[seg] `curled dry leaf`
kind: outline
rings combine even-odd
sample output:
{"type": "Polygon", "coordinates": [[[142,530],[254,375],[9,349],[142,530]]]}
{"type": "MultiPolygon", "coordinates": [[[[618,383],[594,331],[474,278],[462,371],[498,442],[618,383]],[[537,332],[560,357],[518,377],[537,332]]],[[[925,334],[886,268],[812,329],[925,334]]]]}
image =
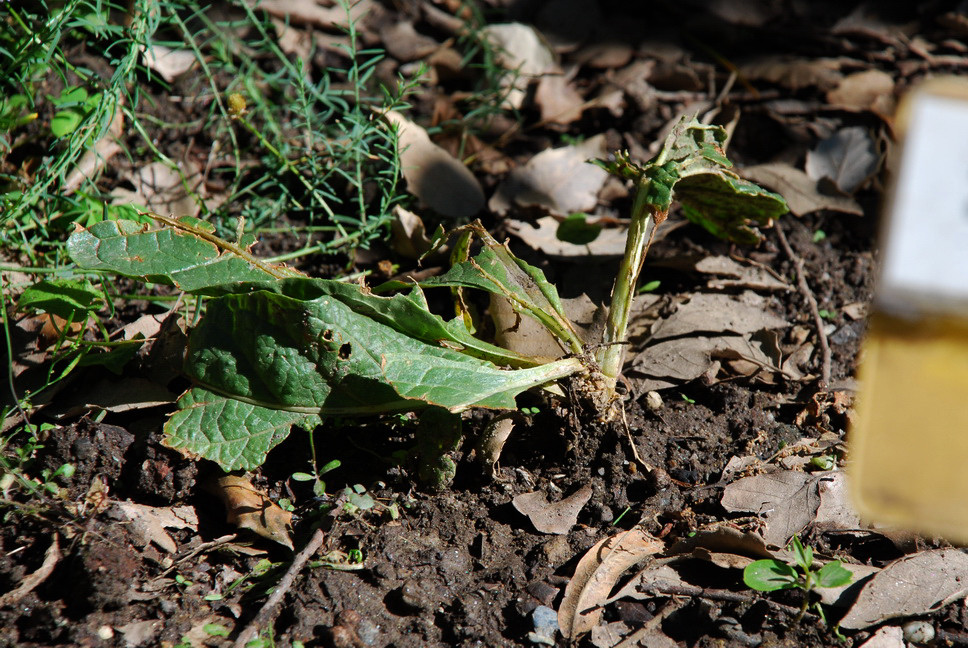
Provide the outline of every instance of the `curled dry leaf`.
{"type": "Polygon", "coordinates": [[[786,59],[771,57],[745,64],[739,69],[742,76],[749,80],[762,80],[787,87],[793,90],[815,87],[825,91],[836,87],[844,76],[840,73],[841,62],[835,59],[786,59]]]}
{"type": "Polygon", "coordinates": [[[584,212],[593,209],[598,201],[598,194],[609,174],[603,169],[588,162],[591,158],[602,158],[606,155],[604,135],[598,135],[576,145],[546,150],[534,156],[525,166],[515,170],[498,187],[489,204],[491,210],[502,216],[515,207],[532,206],[543,207],[553,214],[563,216],[576,212],[584,212]]]}
{"type": "Polygon", "coordinates": [[[293,549],[290,533],[292,514],[284,510],[269,499],[267,495],[255,487],[247,477],[234,475],[225,475],[216,481],[213,489],[226,507],[228,522],[241,528],[249,530],[263,537],[293,549]]]}
{"type": "Polygon", "coordinates": [[[556,502],[549,502],[546,495],[540,491],[521,494],[512,499],[512,503],[515,509],[529,518],[534,526],[539,532],[551,534],[566,534],[577,522],[578,514],[591,497],[593,489],[589,486],[585,486],[566,498],[556,502]]]}
{"type": "Polygon", "coordinates": [[[594,545],[580,560],[573,577],[566,587],[564,598],[558,611],[560,630],[565,638],[571,639],[589,631],[599,623],[603,612],[602,605],[608,600],[610,592],[623,573],[630,567],[662,551],[665,544],[640,528],[636,528],[605,538],[594,545]]]}
{"type": "Polygon", "coordinates": [[[509,231],[521,239],[532,248],[541,252],[550,257],[563,258],[588,258],[621,257],[624,253],[628,231],[623,228],[603,228],[594,241],[581,245],[559,239],[557,235],[560,221],[552,216],[545,216],[538,219],[534,224],[512,219],[506,221],[509,231]]]}
{"type": "Polygon", "coordinates": [[[549,75],[542,76],[538,83],[535,95],[535,102],[541,110],[541,122],[547,123],[565,125],[572,123],[580,119],[584,108],[584,99],[575,88],[570,79],[562,75],[549,75]]]}
{"type": "Polygon", "coordinates": [[[460,219],[470,218],[484,206],[484,193],[478,181],[467,167],[441,147],[433,143],[425,130],[399,113],[391,110],[385,116],[397,129],[403,175],[407,182],[408,188],[423,203],[442,216],[460,219]]]}
{"type": "Polygon", "coordinates": [[[898,559],[873,576],[862,589],[855,603],[840,622],[841,627],[847,629],[862,629],[889,619],[930,613],[968,594],[968,555],[960,549],[942,549],[923,552],[898,559]]]}
{"type": "Polygon", "coordinates": [[[875,143],[867,129],[860,127],[850,127],[839,130],[832,136],[824,140],[814,149],[807,152],[805,170],[812,180],[832,182],[836,189],[845,194],[852,194],[877,172],[880,162],[880,157],[877,153],[875,143]]]}

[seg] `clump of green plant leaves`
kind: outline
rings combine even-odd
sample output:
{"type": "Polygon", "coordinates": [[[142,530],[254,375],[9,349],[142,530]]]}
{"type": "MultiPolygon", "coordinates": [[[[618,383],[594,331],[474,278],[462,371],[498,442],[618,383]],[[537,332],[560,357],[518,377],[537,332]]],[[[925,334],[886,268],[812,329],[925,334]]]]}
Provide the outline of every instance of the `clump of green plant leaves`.
{"type": "MultiPolygon", "coordinates": [[[[456,413],[471,407],[514,409],[517,393],[584,370],[582,362],[573,356],[545,364],[472,337],[461,318],[446,321],[430,311],[421,285],[389,297],[377,295],[359,285],[306,277],[288,267],[260,262],[248,251],[255,239],[244,235],[236,244],[219,239],[210,225],[196,219],[177,220],[156,216],[162,227],[147,228],[130,221],[103,221],[70,236],[67,249],[77,265],[169,284],[187,292],[207,296],[205,313],[191,332],[184,370],[195,385],[179,398],[179,409],[165,424],[166,444],[216,461],[227,470],[256,467],[295,425],[311,430],[326,415],[367,415],[428,409],[456,413]]],[[[431,283],[479,288],[510,297],[521,311],[569,337],[579,352],[582,343],[563,314],[555,289],[541,274],[488,236],[480,253],[431,283]]]]}
{"type": "Polygon", "coordinates": [[[665,220],[674,201],[679,201],[685,216],[718,237],[746,244],[757,243],[763,239],[758,228],[770,224],[773,219],[787,212],[788,208],[783,198],[739,177],[731,168],[732,164],[725,155],[728,135],[722,127],[704,124],[694,119],[683,118],[671,131],[658,154],[643,165],[634,164],[626,152],[618,152],[611,161],[599,161],[599,165],[611,173],[634,182],[635,196],[625,253],[613,288],[611,305],[602,346],[596,357],[612,389],[622,366],[625,336],[636,284],[643,262],[654,236],[655,228],[665,220]]]}
{"type": "Polygon", "coordinates": [[[839,560],[830,561],[819,567],[815,562],[813,548],[804,545],[798,536],[794,536],[789,547],[793,554],[794,562],[788,563],[775,559],[765,559],[752,562],[744,570],[743,578],[746,585],[755,590],[766,592],[791,589],[801,589],[804,595],[800,616],[801,618],[810,605],[826,624],[825,614],[818,601],[811,602],[811,595],[817,588],[832,588],[844,586],[851,582],[853,575],[839,560]]]}

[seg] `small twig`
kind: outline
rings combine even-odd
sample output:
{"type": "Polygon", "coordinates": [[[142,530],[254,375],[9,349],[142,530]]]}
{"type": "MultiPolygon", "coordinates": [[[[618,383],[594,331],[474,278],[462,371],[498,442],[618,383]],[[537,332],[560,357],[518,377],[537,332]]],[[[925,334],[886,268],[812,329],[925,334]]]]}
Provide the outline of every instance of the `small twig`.
{"type": "Polygon", "coordinates": [[[220,537],[212,541],[203,543],[196,547],[180,558],[170,567],[157,576],[155,580],[167,577],[171,573],[177,569],[181,565],[198,555],[228,543],[236,539],[237,534],[229,534],[220,537]]]}
{"type": "Polygon", "coordinates": [[[831,353],[823,322],[816,299],[807,282],[803,266],[803,261],[792,249],[779,223],[776,223],[775,229],[778,239],[786,254],[793,264],[797,277],[799,290],[807,302],[814,320],[822,356],[821,373],[821,389],[825,390],[829,386],[831,379],[831,353]]]}
{"type": "Polygon", "coordinates": [[[291,588],[296,578],[308,560],[322,545],[325,535],[322,529],[317,529],[307,544],[295,557],[289,568],[261,609],[239,635],[233,644],[233,648],[243,648],[258,635],[260,629],[269,623],[276,613],[276,609],[285,595],[291,588]]]}
{"type": "Polygon", "coordinates": [[[670,602],[657,614],[651,619],[645,622],[643,626],[627,637],[620,643],[615,646],[615,648],[628,648],[641,645],[641,640],[646,638],[656,630],[661,622],[682,606],[680,602],[670,602]]]}
{"type": "Polygon", "coordinates": [[[774,609],[794,617],[801,615],[800,607],[791,606],[776,602],[769,599],[729,590],[706,588],[684,584],[662,583],[654,583],[647,588],[643,588],[643,592],[655,595],[685,596],[740,603],[750,603],[761,600],[774,609]]]}

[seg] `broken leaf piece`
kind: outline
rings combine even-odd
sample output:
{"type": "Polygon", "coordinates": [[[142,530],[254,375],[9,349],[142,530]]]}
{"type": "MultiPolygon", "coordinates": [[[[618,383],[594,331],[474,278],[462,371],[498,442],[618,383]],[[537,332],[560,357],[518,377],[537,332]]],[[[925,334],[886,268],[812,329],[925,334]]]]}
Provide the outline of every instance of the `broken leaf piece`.
{"type": "Polygon", "coordinates": [[[226,475],[217,479],[213,490],[222,501],[226,508],[228,522],[292,549],[293,545],[290,537],[292,514],[286,511],[270,500],[267,495],[255,487],[246,476],[226,475]]]}
{"type": "Polygon", "coordinates": [[[590,548],[579,562],[573,577],[566,587],[564,598],[558,611],[559,626],[564,638],[572,639],[589,631],[600,622],[603,612],[602,606],[608,599],[612,589],[625,570],[664,549],[664,544],[639,527],[603,539],[590,548]]]}
{"type": "Polygon", "coordinates": [[[501,78],[502,86],[507,91],[504,106],[519,110],[524,103],[531,78],[538,77],[552,69],[555,62],[554,55],[537,31],[533,27],[520,23],[490,24],[481,30],[483,36],[495,46],[497,63],[509,71],[501,78]]]}
{"type": "Polygon", "coordinates": [[[539,532],[551,534],[566,534],[577,522],[578,514],[591,497],[593,489],[589,486],[585,486],[566,498],[556,502],[549,502],[545,493],[538,491],[518,495],[511,501],[516,510],[529,518],[534,526],[539,532]]]}
{"type": "Polygon", "coordinates": [[[847,629],[859,629],[871,626],[892,618],[925,614],[932,612],[968,594],[968,555],[960,549],[941,549],[922,552],[898,559],[873,576],[862,589],[855,603],[840,622],[841,627],[847,629]]]}

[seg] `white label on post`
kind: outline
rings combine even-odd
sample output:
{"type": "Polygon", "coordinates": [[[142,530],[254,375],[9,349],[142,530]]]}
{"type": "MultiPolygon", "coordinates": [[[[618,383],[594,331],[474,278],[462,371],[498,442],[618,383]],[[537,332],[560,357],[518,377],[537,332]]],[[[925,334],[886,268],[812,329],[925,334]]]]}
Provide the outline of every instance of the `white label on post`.
{"type": "Polygon", "coordinates": [[[965,310],[968,305],[968,100],[922,93],[915,100],[905,141],[893,204],[887,223],[888,228],[884,249],[884,263],[878,290],[878,301],[889,311],[913,311],[965,310]]]}

